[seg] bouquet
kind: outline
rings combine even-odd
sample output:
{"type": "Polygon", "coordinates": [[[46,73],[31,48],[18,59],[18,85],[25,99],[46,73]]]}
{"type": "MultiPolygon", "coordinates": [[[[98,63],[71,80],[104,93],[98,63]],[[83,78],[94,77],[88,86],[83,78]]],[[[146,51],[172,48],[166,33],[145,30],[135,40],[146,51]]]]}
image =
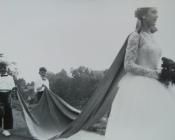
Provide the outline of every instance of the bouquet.
{"type": "Polygon", "coordinates": [[[167,86],[170,84],[173,84],[171,85],[175,84],[175,61],[172,60],[168,58],[164,57],[162,57],[162,63],[161,68],[162,68],[160,73],[159,76],[159,81],[161,82],[167,86]]]}

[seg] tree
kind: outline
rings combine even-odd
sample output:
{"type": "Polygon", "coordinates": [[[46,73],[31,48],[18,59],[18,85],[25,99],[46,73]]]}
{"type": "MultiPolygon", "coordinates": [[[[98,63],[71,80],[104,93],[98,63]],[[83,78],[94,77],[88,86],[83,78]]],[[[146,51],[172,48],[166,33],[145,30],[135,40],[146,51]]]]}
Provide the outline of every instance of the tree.
{"type": "Polygon", "coordinates": [[[83,66],[78,67],[80,68],[72,69],[71,72],[71,76],[68,76],[67,72],[63,69],[59,72],[58,73],[48,72],[48,78],[50,83],[50,87],[52,91],[61,97],[72,105],[79,108],[83,108],[82,107],[88,100],[92,95],[97,87],[99,82],[101,81],[104,76],[104,71],[93,71],[83,66]]]}
{"type": "Polygon", "coordinates": [[[26,86],[26,81],[22,78],[18,79],[16,81],[18,85],[22,88],[25,88],[26,86]]]}
{"type": "Polygon", "coordinates": [[[61,71],[55,74],[54,73],[50,73],[48,74],[48,78],[50,83],[50,87],[52,91],[53,91],[61,97],[65,99],[66,99],[66,98],[68,95],[68,93],[70,89],[69,90],[70,86],[70,79],[71,79],[68,75],[66,71],[63,69],[61,71]]]}
{"type": "Polygon", "coordinates": [[[82,106],[83,105],[84,105],[90,97],[91,97],[99,83],[103,77],[103,72],[98,72],[98,76],[97,77],[97,72],[92,71],[85,67],[81,67],[83,66],[80,67],[71,71],[72,75],[71,86],[71,94],[72,100],[75,99],[80,101],[82,106]],[[100,73],[102,74],[99,74],[100,73]]]}

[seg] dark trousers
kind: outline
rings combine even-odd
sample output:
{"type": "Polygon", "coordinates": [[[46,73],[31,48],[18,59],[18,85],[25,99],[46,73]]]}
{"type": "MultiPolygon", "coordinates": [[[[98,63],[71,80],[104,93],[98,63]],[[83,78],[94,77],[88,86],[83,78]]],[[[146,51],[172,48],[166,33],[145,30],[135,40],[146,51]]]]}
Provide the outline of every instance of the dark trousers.
{"type": "Polygon", "coordinates": [[[41,98],[43,93],[43,92],[42,90],[41,92],[37,92],[37,101],[38,103],[41,98]]]}
{"type": "Polygon", "coordinates": [[[13,127],[13,118],[12,114],[11,101],[10,92],[6,93],[0,92],[0,113],[1,111],[0,116],[0,128],[7,129],[12,129],[13,127]]]}

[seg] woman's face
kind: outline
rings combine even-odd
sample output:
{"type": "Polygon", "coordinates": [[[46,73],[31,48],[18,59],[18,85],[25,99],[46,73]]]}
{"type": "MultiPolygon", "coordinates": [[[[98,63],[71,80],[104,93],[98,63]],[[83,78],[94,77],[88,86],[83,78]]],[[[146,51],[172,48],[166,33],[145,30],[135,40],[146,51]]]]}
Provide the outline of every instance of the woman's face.
{"type": "Polygon", "coordinates": [[[7,72],[7,68],[5,67],[1,67],[0,69],[0,73],[3,74],[5,74],[7,72]]]}
{"type": "Polygon", "coordinates": [[[39,73],[41,76],[42,77],[46,77],[47,72],[45,71],[39,71],[39,73]]]}
{"type": "Polygon", "coordinates": [[[157,10],[154,8],[150,8],[147,13],[144,17],[144,20],[146,24],[150,27],[155,26],[158,16],[157,14],[157,10]]]}

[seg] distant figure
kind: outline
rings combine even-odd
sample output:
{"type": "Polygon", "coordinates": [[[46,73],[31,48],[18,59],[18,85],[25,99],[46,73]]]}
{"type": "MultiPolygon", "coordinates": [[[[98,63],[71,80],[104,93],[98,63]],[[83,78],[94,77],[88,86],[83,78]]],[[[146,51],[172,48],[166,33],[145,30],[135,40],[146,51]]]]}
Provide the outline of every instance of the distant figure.
{"type": "Polygon", "coordinates": [[[0,112],[1,110],[0,117],[0,128],[2,128],[2,134],[5,136],[9,136],[11,135],[9,131],[9,129],[12,129],[13,127],[13,120],[11,104],[11,96],[10,96],[12,92],[16,89],[15,86],[14,80],[13,80],[12,76],[8,75],[7,72],[7,65],[6,63],[1,61],[0,64],[0,112]]]}
{"type": "Polygon", "coordinates": [[[36,94],[37,98],[37,102],[40,100],[46,87],[49,89],[49,82],[46,76],[47,74],[47,69],[45,67],[41,67],[39,70],[39,75],[38,79],[34,82],[34,90],[36,94]]]}

